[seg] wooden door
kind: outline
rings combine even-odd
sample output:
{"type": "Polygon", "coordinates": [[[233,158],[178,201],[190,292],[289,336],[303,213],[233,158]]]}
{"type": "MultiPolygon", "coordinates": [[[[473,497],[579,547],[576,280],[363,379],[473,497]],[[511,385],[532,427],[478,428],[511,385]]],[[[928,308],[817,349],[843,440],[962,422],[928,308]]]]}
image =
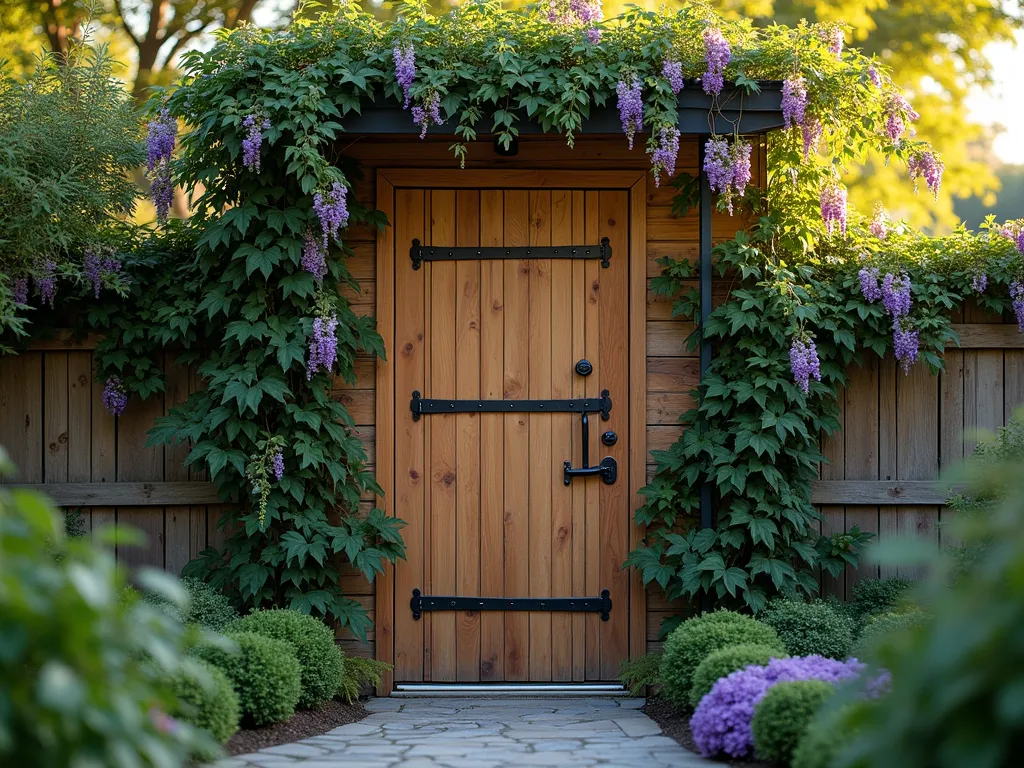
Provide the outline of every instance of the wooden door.
{"type": "Polygon", "coordinates": [[[407,559],[397,565],[394,578],[394,678],[396,682],[613,681],[629,645],[629,580],[621,567],[629,548],[629,411],[629,191],[625,189],[436,189],[395,187],[392,192],[394,271],[393,423],[393,513],[406,520],[407,559]],[[577,413],[487,413],[427,414],[415,421],[409,405],[414,389],[427,399],[538,400],[595,397],[608,388],[613,404],[609,421],[590,415],[590,464],[612,455],[618,463],[618,481],[610,486],[597,477],[578,478],[564,485],[563,462],[582,466],[581,415],[577,413]],[[409,605],[414,588],[426,595],[521,598],[597,597],[607,588],[613,605],[608,622],[595,613],[492,611],[428,611],[415,620],[409,605]],[[613,253],[608,269],[598,260],[492,258],[426,262],[414,270],[408,249],[415,238],[426,246],[523,246],[596,245],[607,236],[613,253]],[[587,378],[573,371],[581,358],[594,364],[587,378]],[[615,431],[619,441],[608,447],[599,440],[605,431],[615,431]]]}

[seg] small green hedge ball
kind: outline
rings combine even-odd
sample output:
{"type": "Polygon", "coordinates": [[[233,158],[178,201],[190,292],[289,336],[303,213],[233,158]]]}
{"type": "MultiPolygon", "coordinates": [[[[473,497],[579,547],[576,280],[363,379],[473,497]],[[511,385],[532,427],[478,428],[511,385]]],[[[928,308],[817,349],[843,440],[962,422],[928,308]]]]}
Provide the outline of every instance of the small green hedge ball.
{"type": "Polygon", "coordinates": [[[711,689],[718,680],[734,672],[752,665],[764,666],[773,658],[782,658],[786,656],[779,644],[769,645],[741,644],[719,649],[710,653],[697,667],[693,674],[690,692],[690,704],[695,710],[701,700],[711,689]]]}
{"type": "Polygon", "coordinates": [[[195,650],[197,655],[222,671],[228,677],[238,697],[243,716],[253,725],[262,726],[287,720],[293,715],[301,692],[301,668],[295,654],[295,646],[287,642],[247,632],[229,632],[225,634],[237,647],[237,653],[230,653],[213,646],[204,646],[195,650]]]}
{"type": "Polygon", "coordinates": [[[677,709],[684,710],[690,706],[690,692],[694,673],[699,665],[711,652],[733,645],[765,645],[777,649],[780,654],[786,651],[774,629],[748,616],[728,611],[717,611],[686,620],[669,635],[665,644],[659,676],[661,681],[663,694],[677,709]]]}
{"type": "Polygon", "coordinates": [[[785,765],[790,763],[795,749],[824,703],[835,692],[832,684],[817,679],[788,682],[781,682],[772,686],[756,706],[751,725],[756,756],[762,760],[785,765]]]}
{"type": "Polygon", "coordinates": [[[229,629],[233,631],[252,632],[262,636],[289,642],[295,647],[295,654],[301,667],[301,680],[302,690],[298,704],[298,708],[311,708],[331,700],[337,692],[341,683],[344,662],[336,647],[333,631],[317,618],[292,610],[279,609],[273,610],[257,611],[231,623],[229,629]]]}
{"type": "Polygon", "coordinates": [[[181,671],[171,679],[170,684],[178,703],[176,710],[171,713],[179,719],[210,732],[219,743],[225,743],[238,730],[240,717],[239,700],[228,677],[221,670],[206,662],[195,659],[198,671],[181,671]]]}
{"type": "Polygon", "coordinates": [[[789,654],[793,656],[818,655],[844,661],[849,655],[853,646],[855,623],[850,617],[839,612],[823,602],[806,603],[798,600],[775,600],[760,614],[757,619],[774,628],[789,654]]]}

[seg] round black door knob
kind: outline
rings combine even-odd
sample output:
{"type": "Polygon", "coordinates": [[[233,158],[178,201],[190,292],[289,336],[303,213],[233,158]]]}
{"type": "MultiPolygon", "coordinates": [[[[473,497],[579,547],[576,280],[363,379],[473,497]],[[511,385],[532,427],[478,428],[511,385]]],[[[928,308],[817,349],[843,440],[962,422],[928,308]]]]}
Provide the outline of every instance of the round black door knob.
{"type": "Polygon", "coordinates": [[[575,366],[575,372],[582,376],[588,376],[593,370],[593,366],[587,359],[580,359],[575,366]]]}
{"type": "Polygon", "coordinates": [[[612,446],[617,442],[618,438],[617,434],[613,431],[607,431],[602,434],[601,439],[604,445],[608,446],[612,446]]]}

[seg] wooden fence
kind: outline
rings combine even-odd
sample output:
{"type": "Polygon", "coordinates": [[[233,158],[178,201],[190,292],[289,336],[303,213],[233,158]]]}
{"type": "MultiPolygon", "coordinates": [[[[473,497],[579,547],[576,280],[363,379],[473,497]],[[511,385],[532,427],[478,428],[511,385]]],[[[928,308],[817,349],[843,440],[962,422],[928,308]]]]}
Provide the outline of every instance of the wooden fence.
{"type": "MultiPolygon", "coordinates": [[[[88,531],[103,524],[127,524],[146,533],[146,546],[117,546],[117,557],[130,566],[152,565],[176,572],[202,549],[222,543],[225,532],[217,527],[221,506],[205,474],[184,469],[185,446],[146,446],[146,432],[156,419],[200,384],[193,372],[172,366],[170,353],[164,359],[168,391],[145,402],[132,400],[124,417],[114,419],[101,404],[102,385],[92,377],[94,338],[74,343],[60,339],[35,343],[30,351],[16,357],[0,357],[0,440],[21,470],[16,483],[40,486],[63,507],[81,507],[88,531]]],[[[992,431],[1002,425],[1024,400],[1024,337],[1011,325],[983,322],[967,313],[967,321],[956,324],[962,347],[947,350],[945,372],[936,378],[919,364],[906,377],[891,359],[870,361],[865,367],[852,369],[849,386],[840,396],[842,432],[822,442],[828,460],[812,493],[823,512],[825,533],[857,525],[882,539],[910,533],[939,545],[951,544],[942,524],[951,514],[942,505],[945,497],[934,481],[940,472],[973,451],[975,429],[992,431]]],[[[357,360],[355,385],[336,382],[334,395],[349,406],[371,461],[374,454],[374,362],[369,358],[357,360]]],[[[836,579],[824,578],[824,592],[847,597],[856,580],[880,574],[877,568],[865,565],[836,579]]],[[[354,569],[343,576],[343,589],[374,614],[373,587],[354,569]]],[[[660,620],[675,611],[656,589],[649,592],[649,647],[654,648],[660,620]]],[[[667,425],[654,432],[648,427],[649,448],[665,447],[679,434],[679,428],[667,425]]],[[[373,634],[364,645],[344,637],[350,653],[373,654],[373,634]]]]}

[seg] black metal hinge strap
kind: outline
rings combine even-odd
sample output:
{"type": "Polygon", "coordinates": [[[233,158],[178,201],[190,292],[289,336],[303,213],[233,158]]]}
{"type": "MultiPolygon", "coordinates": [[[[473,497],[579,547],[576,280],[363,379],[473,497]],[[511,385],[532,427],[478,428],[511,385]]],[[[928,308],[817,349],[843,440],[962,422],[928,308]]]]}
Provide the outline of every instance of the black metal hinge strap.
{"type": "Polygon", "coordinates": [[[569,400],[460,400],[426,399],[422,398],[419,391],[413,391],[410,405],[414,420],[419,420],[421,415],[435,414],[496,413],[518,413],[522,412],[541,413],[600,413],[603,420],[609,420],[612,403],[609,390],[603,390],[599,398],[581,398],[569,400]]]}
{"type": "Polygon", "coordinates": [[[603,590],[600,597],[542,598],[504,598],[482,597],[432,596],[422,595],[419,589],[413,589],[410,605],[414,620],[419,620],[423,611],[492,611],[581,612],[599,613],[603,621],[608,621],[612,607],[609,590],[603,590]]]}
{"type": "Polygon", "coordinates": [[[412,241],[410,252],[413,269],[418,270],[423,262],[430,261],[525,259],[600,259],[602,268],[609,268],[612,251],[609,238],[602,238],[600,245],[533,246],[511,247],[463,247],[423,246],[417,238],[412,241]]]}

